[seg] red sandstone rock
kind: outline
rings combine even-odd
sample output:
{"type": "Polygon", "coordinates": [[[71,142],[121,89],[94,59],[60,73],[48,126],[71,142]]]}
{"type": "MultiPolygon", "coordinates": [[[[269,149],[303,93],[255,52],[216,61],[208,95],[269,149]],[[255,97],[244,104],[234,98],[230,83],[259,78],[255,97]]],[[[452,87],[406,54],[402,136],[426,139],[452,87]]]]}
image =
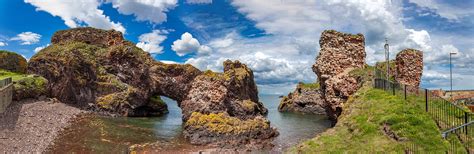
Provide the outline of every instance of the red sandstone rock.
{"type": "Polygon", "coordinates": [[[347,101],[348,97],[357,91],[360,87],[360,85],[356,79],[348,74],[351,70],[358,68],[364,68],[365,64],[365,47],[364,36],[360,34],[355,35],[342,33],[332,30],[326,30],[321,34],[320,45],[321,49],[314,65],[313,66],[313,70],[318,76],[318,81],[321,86],[322,95],[325,101],[325,106],[327,114],[332,121],[337,121],[337,117],[342,113],[342,104],[347,101]]]}
{"type": "Polygon", "coordinates": [[[403,50],[397,54],[396,59],[396,67],[397,71],[396,80],[400,83],[407,85],[418,87],[420,83],[423,70],[423,52],[418,50],[412,49],[405,49],[403,50]]]}
{"type": "Polygon", "coordinates": [[[91,28],[77,28],[58,32],[53,36],[51,45],[32,57],[28,65],[29,72],[38,74],[49,80],[47,88],[50,92],[51,96],[67,103],[82,107],[88,107],[103,112],[125,116],[157,116],[166,112],[166,105],[160,101],[152,100],[153,96],[160,95],[166,96],[177,101],[183,112],[183,121],[187,122],[192,115],[202,115],[202,117],[219,114],[223,121],[210,120],[211,125],[218,124],[225,126],[233,126],[240,122],[244,133],[231,131],[224,135],[220,134],[212,128],[203,128],[200,123],[190,123],[185,129],[185,135],[193,143],[203,144],[224,143],[228,144],[235,143],[236,145],[261,143],[267,145],[271,145],[270,141],[279,134],[263,116],[268,111],[258,100],[258,93],[252,70],[238,61],[224,61],[224,73],[217,73],[210,71],[203,72],[190,65],[168,64],[157,62],[146,52],[138,48],[133,44],[123,39],[121,33],[112,30],[108,31],[91,28]],[[230,119],[236,123],[231,124],[226,121],[230,119]],[[198,141],[205,137],[206,141],[198,141]]]}

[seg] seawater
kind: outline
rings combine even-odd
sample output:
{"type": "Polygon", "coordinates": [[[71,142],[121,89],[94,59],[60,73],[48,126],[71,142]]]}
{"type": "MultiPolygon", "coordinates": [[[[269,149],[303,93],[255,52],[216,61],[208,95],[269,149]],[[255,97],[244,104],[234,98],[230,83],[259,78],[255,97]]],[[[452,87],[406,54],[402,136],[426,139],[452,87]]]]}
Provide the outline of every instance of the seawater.
{"type": "MultiPolygon", "coordinates": [[[[184,138],[182,134],[182,129],[181,110],[175,101],[165,97],[162,97],[168,106],[169,113],[161,117],[143,118],[120,117],[118,118],[93,116],[79,121],[66,130],[55,142],[50,148],[50,152],[105,152],[122,153],[127,151],[128,147],[134,144],[140,144],[153,142],[157,142],[161,150],[168,151],[191,151],[198,150],[205,147],[190,145],[184,138]]],[[[272,126],[277,128],[280,134],[273,142],[275,146],[273,151],[282,151],[303,141],[314,137],[318,134],[329,128],[331,123],[325,116],[278,112],[278,106],[281,99],[276,95],[259,95],[260,100],[269,111],[267,117],[270,121],[272,126]]]]}

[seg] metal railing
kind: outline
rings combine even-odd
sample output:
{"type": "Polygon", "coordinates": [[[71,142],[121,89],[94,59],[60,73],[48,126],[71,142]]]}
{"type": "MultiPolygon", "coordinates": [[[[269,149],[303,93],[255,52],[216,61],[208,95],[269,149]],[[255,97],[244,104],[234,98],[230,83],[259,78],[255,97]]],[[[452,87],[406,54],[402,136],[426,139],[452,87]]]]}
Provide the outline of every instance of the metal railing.
{"type": "MultiPolygon", "coordinates": [[[[435,121],[440,129],[441,130],[446,130],[444,136],[450,143],[449,153],[458,153],[460,145],[461,145],[472,154],[473,143],[472,138],[474,138],[472,124],[474,118],[474,114],[467,109],[457,105],[445,99],[438,96],[430,90],[402,84],[395,81],[389,81],[384,78],[377,78],[377,75],[376,75],[374,81],[374,88],[381,89],[393,95],[396,95],[406,100],[410,99],[419,107],[429,114],[435,121]]],[[[409,145],[407,149],[417,149],[416,145],[409,145]]],[[[376,73],[380,75],[382,73],[377,73],[380,70],[376,70],[376,73]]]]}
{"type": "Polygon", "coordinates": [[[459,147],[455,145],[459,144],[462,144],[464,148],[465,147],[467,152],[470,153],[474,153],[474,142],[473,138],[474,128],[474,121],[471,121],[460,126],[450,129],[446,131],[442,132],[442,137],[450,142],[449,152],[450,151],[454,151],[458,152],[459,150],[456,148],[459,147]],[[453,140],[449,138],[458,138],[460,142],[457,142],[457,140],[453,140]]]}
{"type": "Polygon", "coordinates": [[[9,78],[5,78],[7,79],[0,80],[0,88],[2,88],[12,83],[12,78],[11,77],[9,78]]]}

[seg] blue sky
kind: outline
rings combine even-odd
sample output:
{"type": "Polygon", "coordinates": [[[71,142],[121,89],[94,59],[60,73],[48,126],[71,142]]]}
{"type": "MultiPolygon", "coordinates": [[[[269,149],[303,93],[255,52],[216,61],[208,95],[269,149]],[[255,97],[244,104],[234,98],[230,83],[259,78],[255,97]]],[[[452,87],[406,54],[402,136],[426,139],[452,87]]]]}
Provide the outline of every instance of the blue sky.
{"type": "Polygon", "coordinates": [[[383,40],[388,37],[392,52],[392,58],[399,51],[405,48],[414,48],[424,51],[425,65],[422,86],[429,88],[447,88],[449,84],[449,67],[447,59],[450,52],[459,52],[454,58],[454,69],[455,89],[474,89],[474,38],[474,1],[470,0],[451,1],[445,0],[362,0],[358,1],[346,0],[222,0],[104,0],[100,1],[94,0],[5,0],[0,2],[0,49],[13,51],[30,58],[37,51],[49,44],[51,36],[55,31],[74,27],[87,26],[105,29],[115,29],[126,33],[124,37],[151,54],[158,60],[169,63],[189,63],[202,70],[210,69],[216,71],[222,71],[222,61],[228,59],[241,60],[253,69],[260,92],[266,94],[283,94],[290,91],[298,81],[311,82],[316,81],[316,75],[312,72],[311,67],[319,50],[319,37],[321,32],[327,28],[352,33],[363,33],[366,37],[367,63],[372,64],[383,59],[383,40]]]}

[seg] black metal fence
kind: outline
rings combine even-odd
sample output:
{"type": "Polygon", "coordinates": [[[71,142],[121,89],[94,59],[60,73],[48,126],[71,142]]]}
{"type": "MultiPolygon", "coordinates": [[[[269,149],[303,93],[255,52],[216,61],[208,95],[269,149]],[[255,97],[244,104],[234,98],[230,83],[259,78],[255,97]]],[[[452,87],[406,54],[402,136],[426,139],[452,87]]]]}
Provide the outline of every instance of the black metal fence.
{"type": "MultiPolygon", "coordinates": [[[[441,130],[453,130],[446,133],[446,139],[451,143],[450,152],[455,153],[459,151],[455,147],[460,147],[459,144],[463,144],[466,149],[472,153],[472,148],[474,148],[472,144],[472,139],[474,138],[472,124],[466,125],[474,120],[474,114],[466,108],[457,105],[439,96],[435,92],[425,89],[407,85],[404,85],[394,81],[389,81],[385,79],[381,78],[374,78],[374,88],[381,89],[393,95],[396,95],[406,100],[410,99],[419,107],[426,111],[436,122],[441,130]],[[454,128],[463,126],[463,129],[454,129],[454,128]],[[454,144],[457,141],[462,143],[454,144]],[[458,139],[453,139],[456,135],[458,139]]],[[[416,146],[412,145],[406,148],[416,148],[416,146]]]]}
{"type": "Polygon", "coordinates": [[[7,79],[0,80],[0,88],[2,88],[12,83],[12,78],[5,78],[7,79]]]}
{"type": "Polygon", "coordinates": [[[442,133],[442,137],[450,142],[449,152],[450,151],[454,151],[458,152],[460,151],[456,148],[460,146],[457,144],[461,144],[464,148],[465,147],[467,152],[470,153],[474,153],[474,141],[473,137],[474,129],[474,121],[471,121],[460,126],[447,130],[442,133]],[[457,141],[456,138],[459,139],[460,142],[457,141]]]}

